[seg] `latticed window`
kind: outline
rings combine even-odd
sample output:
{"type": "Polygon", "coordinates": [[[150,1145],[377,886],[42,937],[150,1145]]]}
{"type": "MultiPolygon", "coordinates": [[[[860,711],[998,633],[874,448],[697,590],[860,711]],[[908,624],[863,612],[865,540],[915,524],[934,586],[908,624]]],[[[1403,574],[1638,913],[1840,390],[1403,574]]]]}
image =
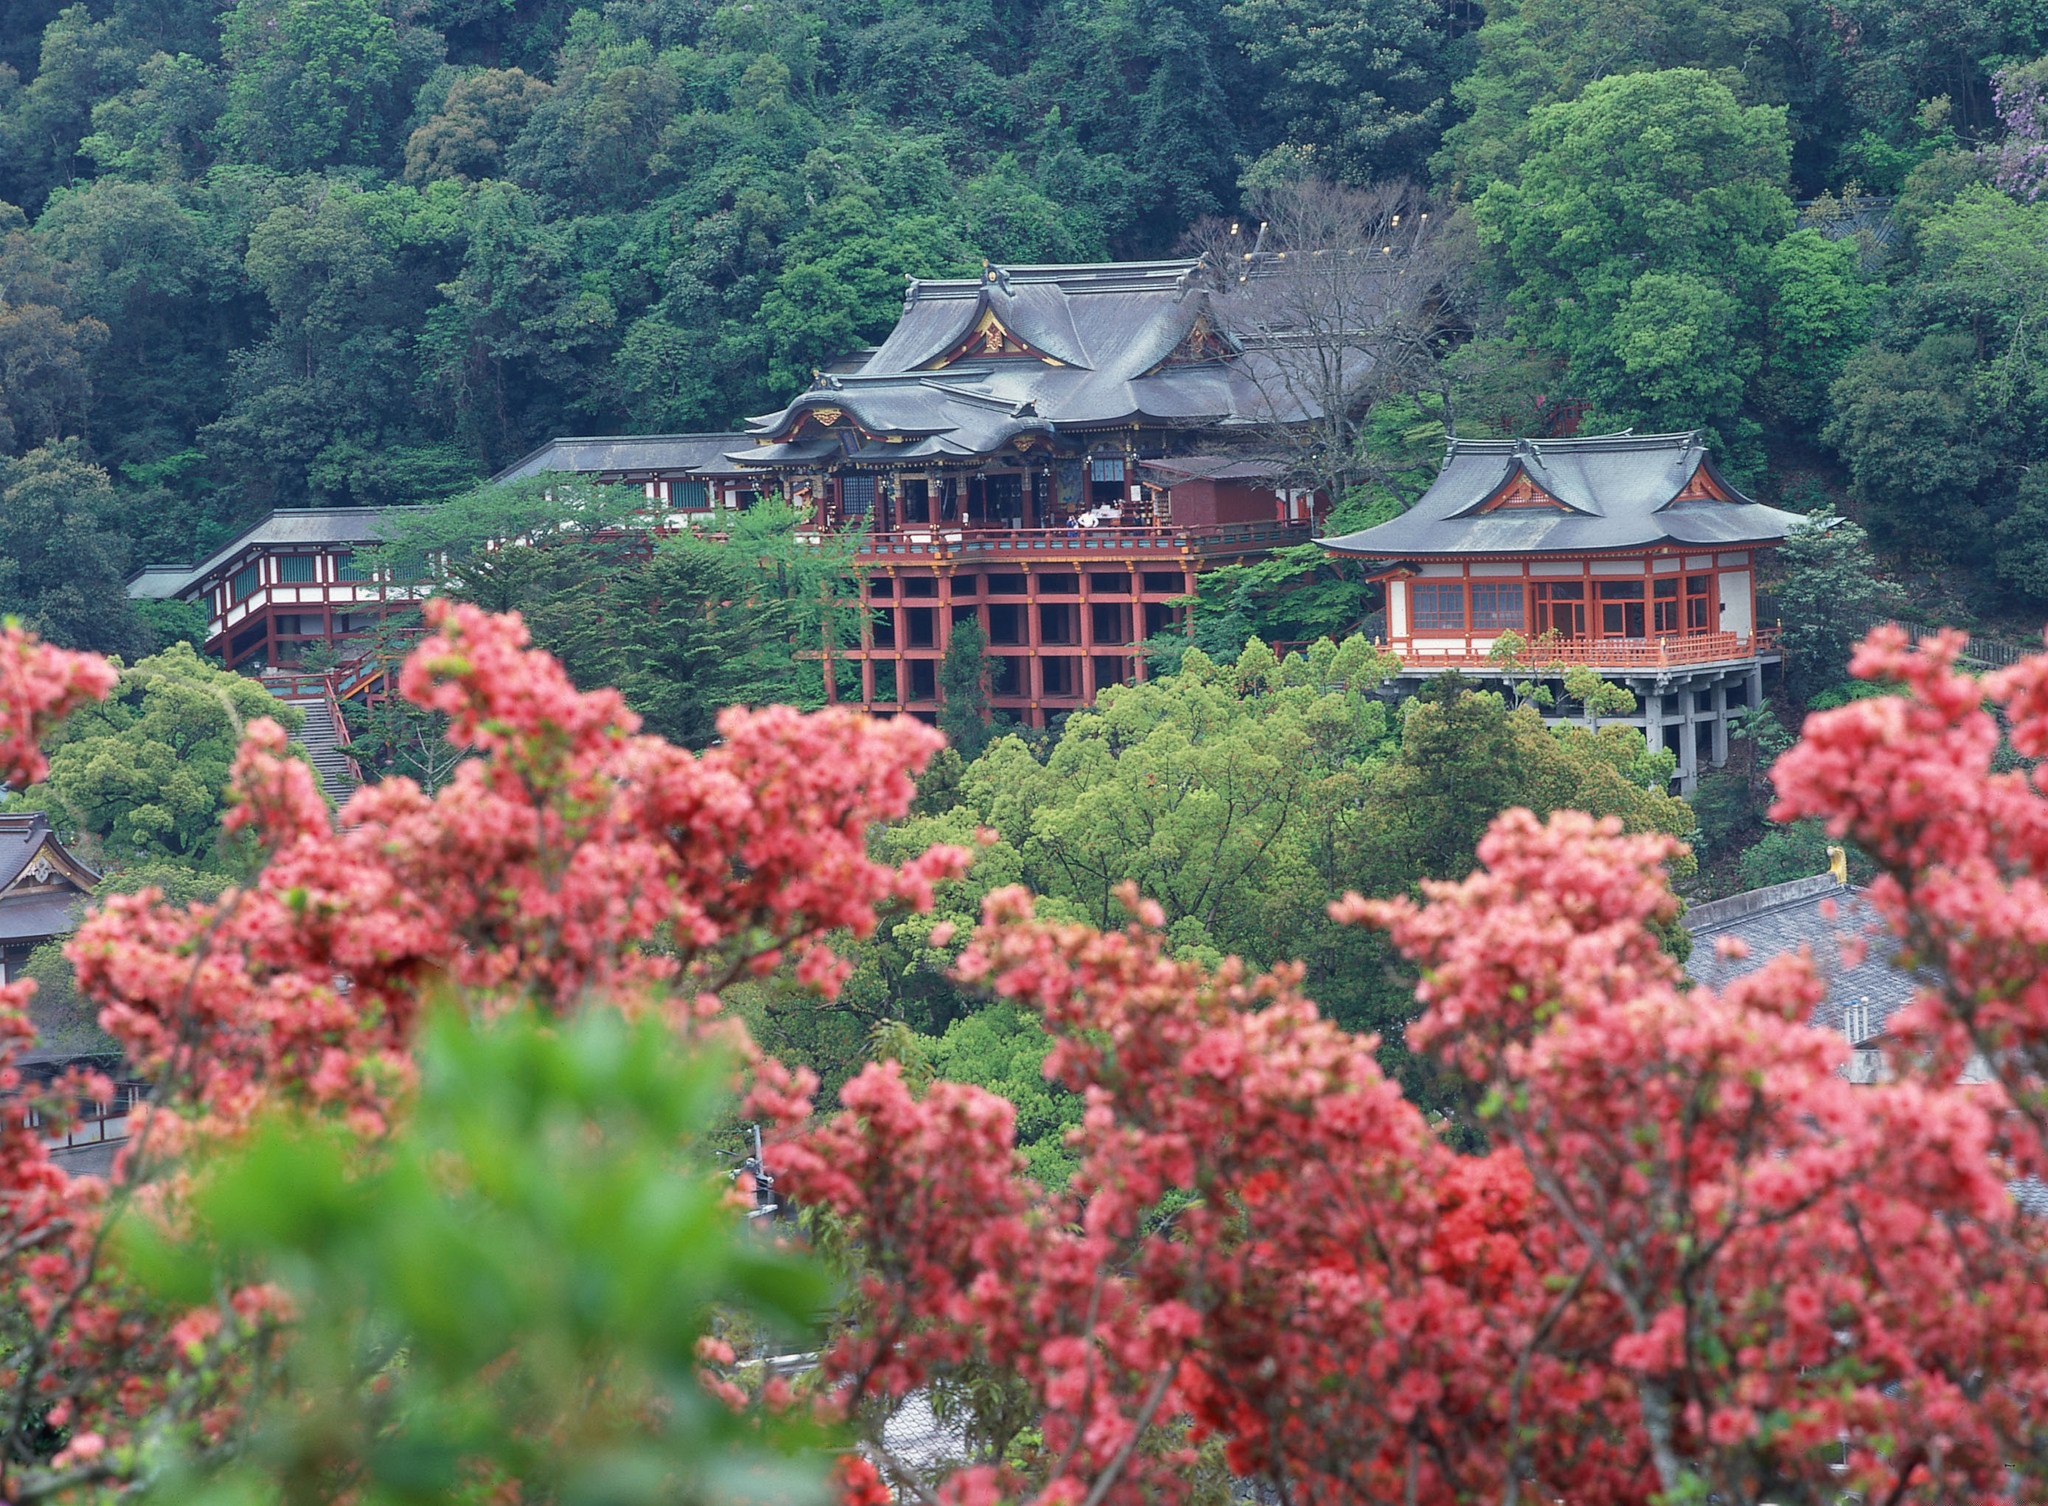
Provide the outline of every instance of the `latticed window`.
{"type": "Polygon", "coordinates": [[[282,556],[279,561],[279,580],[284,583],[313,583],[316,579],[316,557],[311,555],[295,555],[282,556]]]}
{"type": "Polygon", "coordinates": [[[361,581],[368,578],[366,572],[356,562],[352,555],[340,555],[335,557],[335,580],[343,582],[361,581]]]}
{"type": "Polygon", "coordinates": [[[841,482],[841,496],[843,509],[848,516],[865,515],[871,511],[875,500],[875,478],[870,475],[845,476],[841,482]]]}
{"type": "Polygon", "coordinates": [[[1461,632],[1464,627],[1464,585],[1460,582],[1415,582],[1411,587],[1413,602],[1413,631],[1418,632],[1461,632]]]}
{"type": "Polygon", "coordinates": [[[1686,601],[1686,630],[1690,633],[1711,631],[1716,625],[1712,599],[1714,579],[1711,575],[1687,576],[1685,583],[1686,601]]]}
{"type": "Polygon", "coordinates": [[[231,595],[233,600],[238,601],[245,599],[256,591],[261,583],[261,562],[253,562],[236,573],[231,579],[231,595]]]}
{"type": "Polygon", "coordinates": [[[700,509],[708,506],[708,491],[706,482],[699,480],[683,480],[672,483],[671,490],[672,506],[683,509],[700,509]]]}
{"type": "Polygon", "coordinates": [[[1525,626],[1523,587],[1519,584],[1482,584],[1472,585],[1472,627],[1476,632],[1522,631],[1525,626]]]}
{"type": "Polygon", "coordinates": [[[1097,482],[1122,483],[1125,478],[1125,461],[1120,458],[1096,458],[1091,463],[1091,480],[1097,482]]]}

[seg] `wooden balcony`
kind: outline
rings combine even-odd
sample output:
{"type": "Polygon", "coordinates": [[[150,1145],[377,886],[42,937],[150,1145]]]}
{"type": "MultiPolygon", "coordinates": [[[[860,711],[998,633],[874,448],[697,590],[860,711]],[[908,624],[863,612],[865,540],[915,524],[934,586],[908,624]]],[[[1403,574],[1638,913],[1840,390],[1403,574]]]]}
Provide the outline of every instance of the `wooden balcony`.
{"type": "MultiPolygon", "coordinates": [[[[1747,634],[1719,632],[1651,639],[1593,638],[1573,639],[1532,647],[1512,667],[1518,676],[1542,678],[1579,666],[1622,673],[1653,674],[1674,668],[1745,662],[1779,652],[1776,628],[1762,628],[1747,634]]],[[[1500,673],[1503,667],[1483,648],[1473,645],[1425,647],[1399,643],[1390,646],[1409,672],[1432,673],[1440,670],[1455,669],[1500,673]]]]}
{"type": "MultiPolygon", "coordinates": [[[[1137,557],[1178,558],[1186,555],[1232,554],[1309,542],[1313,536],[1309,522],[1262,521],[1195,527],[1103,525],[1091,528],[996,529],[946,525],[916,526],[850,535],[861,564],[918,559],[935,562],[1013,560],[1023,561],[1064,559],[1079,562],[1092,557],[1137,557]]],[[[820,545],[835,536],[827,529],[798,529],[798,539],[820,545]]]]}

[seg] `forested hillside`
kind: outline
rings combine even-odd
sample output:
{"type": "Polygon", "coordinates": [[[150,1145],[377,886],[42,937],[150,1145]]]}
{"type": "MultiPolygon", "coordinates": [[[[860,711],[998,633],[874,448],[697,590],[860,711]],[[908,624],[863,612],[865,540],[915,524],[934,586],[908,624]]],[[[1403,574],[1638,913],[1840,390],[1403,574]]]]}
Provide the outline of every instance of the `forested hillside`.
{"type": "Polygon", "coordinates": [[[1698,4],[1677,0],[1077,0],[618,0],[587,11],[557,0],[11,0],[0,27],[0,601],[68,642],[135,652],[152,638],[110,589],[133,562],[189,557],[269,506],[430,500],[453,493],[554,432],[715,428],[782,402],[819,361],[883,332],[904,282],[999,260],[1129,257],[1173,252],[1200,218],[1237,212],[1248,189],[1309,175],[1355,184],[1407,176],[1434,193],[1476,290],[1449,370],[1466,422],[1538,430],[1568,403],[1592,420],[1712,428],[1732,470],[1772,500],[1859,510],[1883,550],[1920,553],[1960,611],[2030,617],[2048,602],[2048,484],[2027,466],[2048,443],[2041,314],[2048,309],[2048,206],[2036,206],[2039,85],[2028,62],[2048,48],[2048,8],[1928,0],[1698,4]],[[1896,197],[1890,212],[1849,214],[1849,193],[1896,197]]]}

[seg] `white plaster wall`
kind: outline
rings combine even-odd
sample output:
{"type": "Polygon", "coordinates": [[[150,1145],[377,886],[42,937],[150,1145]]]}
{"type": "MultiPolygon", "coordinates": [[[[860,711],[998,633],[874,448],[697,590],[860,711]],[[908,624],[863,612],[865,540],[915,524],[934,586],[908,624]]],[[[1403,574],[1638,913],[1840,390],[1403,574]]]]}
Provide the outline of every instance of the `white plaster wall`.
{"type": "Polygon", "coordinates": [[[1746,636],[1751,633],[1753,626],[1750,586],[1751,576],[1749,571],[1724,571],[1719,577],[1720,617],[1719,626],[1721,630],[1746,636]]]}

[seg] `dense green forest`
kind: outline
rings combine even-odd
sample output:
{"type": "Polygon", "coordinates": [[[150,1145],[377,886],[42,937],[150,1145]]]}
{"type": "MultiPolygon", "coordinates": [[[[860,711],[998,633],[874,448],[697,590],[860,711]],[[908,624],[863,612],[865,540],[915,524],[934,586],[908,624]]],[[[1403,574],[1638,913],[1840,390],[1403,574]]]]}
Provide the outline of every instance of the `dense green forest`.
{"type": "Polygon", "coordinates": [[[139,653],[164,631],[121,607],[112,585],[136,562],[190,558],[269,506],[436,500],[559,431],[711,429],[778,405],[822,358],[877,337],[894,318],[903,281],[999,260],[1131,257],[1174,252],[1203,217],[1236,213],[1249,191],[1309,175],[1351,185],[1408,178],[1435,196],[1471,296],[1443,350],[1463,422],[1526,430],[1579,403],[1590,420],[1712,428],[1728,465],[1769,499],[1809,509],[1832,497],[1920,582],[1930,611],[2025,620],[2048,605],[2048,483],[2028,467],[2048,445],[2048,206],[2031,203],[2048,7],[1963,0],[1493,0],[769,0],[611,0],[600,9],[529,0],[11,0],[0,27],[0,601],[67,641],[139,653]]]}

